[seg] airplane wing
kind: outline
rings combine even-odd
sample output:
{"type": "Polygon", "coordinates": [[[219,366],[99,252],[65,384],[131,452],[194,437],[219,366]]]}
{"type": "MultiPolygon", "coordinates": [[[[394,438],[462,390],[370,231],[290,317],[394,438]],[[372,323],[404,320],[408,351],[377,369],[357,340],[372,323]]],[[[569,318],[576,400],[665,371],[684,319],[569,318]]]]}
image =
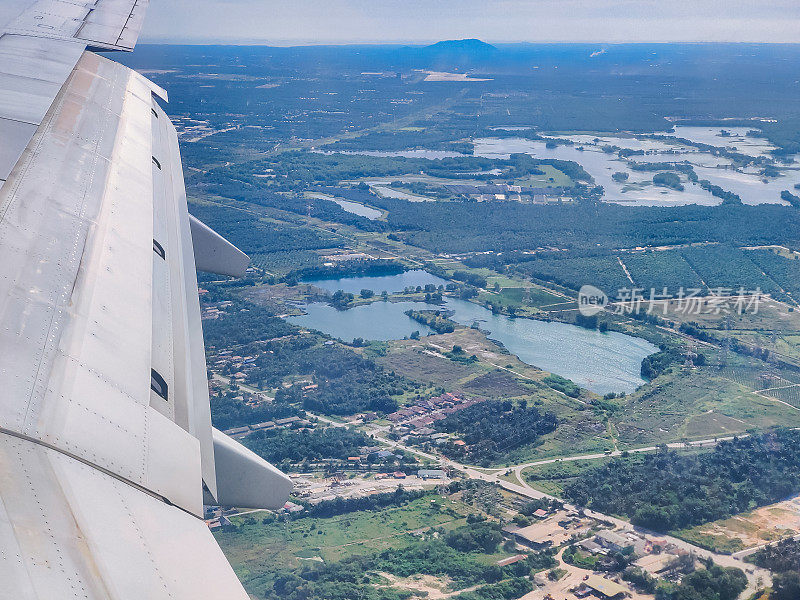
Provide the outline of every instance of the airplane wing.
{"type": "Polygon", "coordinates": [[[154,96],[166,99],[166,93],[142,76],[89,50],[133,48],[147,0],[4,0],[0,5],[0,578],[3,598],[32,599],[248,598],[202,519],[204,503],[266,508],[281,508],[292,486],[288,478],[256,455],[212,428],[195,269],[242,275],[248,260],[237,248],[188,215],[176,131],[154,96]]]}

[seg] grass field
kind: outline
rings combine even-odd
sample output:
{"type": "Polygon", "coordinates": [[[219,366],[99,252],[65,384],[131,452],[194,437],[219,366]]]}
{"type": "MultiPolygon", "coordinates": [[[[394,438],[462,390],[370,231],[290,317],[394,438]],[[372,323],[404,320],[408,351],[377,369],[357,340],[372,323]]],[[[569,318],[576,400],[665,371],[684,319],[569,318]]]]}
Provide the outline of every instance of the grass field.
{"type": "Polygon", "coordinates": [[[559,497],[563,497],[564,486],[582,473],[600,465],[608,459],[602,459],[561,462],[527,468],[522,471],[522,479],[532,487],[545,493],[559,497]]]}
{"type": "Polygon", "coordinates": [[[502,287],[499,292],[481,292],[477,298],[480,303],[489,302],[495,304],[499,304],[504,308],[512,307],[516,309],[518,315],[530,314],[535,315],[540,309],[547,310],[557,307],[564,308],[573,301],[548,292],[538,287],[529,285],[525,287],[502,287]]]}
{"type": "MultiPolygon", "coordinates": [[[[735,312],[730,315],[730,328],[734,331],[778,332],[783,333],[800,332],[800,310],[791,310],[784,304],[763,297],[757,307],[757,311],[752,310],[740,315],[735,312]]],[[[666,311],[666,317],[676,322],[692,322],[708,328],[721,330],[725,328],[728,315],[724,312],[705,310],[699,312],[679,311],[679,302],[674,300],[669,302],[666,311]]],[[[663,308],[659,306],[658,314],[662,314],[663,308]]]]}
{"type": "MultiPolygon", "coordinates": [[[[236,530],[218,531],[214,535],[244,586],[252,594],[259,596],[277,572],[319,562],[332,563],[351,556],[373,554],[389,549],[403,548],[419,542],[419,535],[434,528],[447,531],[466,525],[466,515],[482,511],[460,500],[461,493],[446,497],[427,495],[401,506],[385,508],[379,511],[358,511],[330,518],[305,518],[285,521],[265,512],[232,518],[236,530]]],[[[472,559],[487,565],[512,554],[499,549],[491,554],[471,554],[472,559]]]]}
{"type": "Polygon", "coordinates": [[[757,395],[749,388],[729,378],[714,365],[687,371],[680,369],[659,379],[656,383],[628,397],[623,410],[613,418],[619,432],[620,448],[640,446],[651,443],[678,441],[684,438],[701,439],[740,433],[752,428],[764,428],[777,425],[800,426],[800,412],[780,403],[757,395]]]}
{"type": "Polygon", "coordinates": [[[545,186],[558,187],[571,187],[573,183],[572,179],[567,175],[561,171],[550,165],[540,165],[537,167],[545,173],[542,175],[531,175],[524,178],[519,178],[514,181],[514,185],[530,186],[535,187],[545,186]]]}
{"type": "Polygon", "coordinates": [[[360,511],[330,518],[305,518],[286,522],[279,520],[265,524],[262,520],[267,513],[255,513],[251,516],[234,518],[233,522],[237,527],[236,531],[216,532],[215,537],[248,591],[255,594],[278,569],[296,567],[308,560],[336,561],[348,556],[377,552],[390,548],[404,547],[414,542],[413,531],[435,527],[453,529],[466,523],[466,515],[476,510],[451,498],[435,497],[435,504],[430,496],[426,496],[399,507],[392,507],[377,511],[360,511]]]}
{"type": "MultiPolygon", "coordinates": [[[[381,364],[403,375],[412,376],[420,381],[444,387],[459,388],[474,379],[498,368],[510,369],[515,377],[523,382],[537,382],[545,377],[546,373],[537,368],[526,364],[490,340],[481,332],[472,328],[458,327],[453,333],[427,336],[421,340],[400,340],[388,342],[386,355],[376,358],[381,364]],[[456,362],[436,355],[438,353],[449,352],[454,345],[460,345],[467,355],[476,354],[478,361],[468,365],[456,362]]],[[[507,395],[505,391],[499,390],[498,395],[507,395]]]]}
{"type": "Polygon", "coordinates": [[[721,534],[710,533],[703,530],[706,526],[673,532],[676,536],[700,547],[724,554],[731,554],[745,548],[739,538],[721,534]]]}

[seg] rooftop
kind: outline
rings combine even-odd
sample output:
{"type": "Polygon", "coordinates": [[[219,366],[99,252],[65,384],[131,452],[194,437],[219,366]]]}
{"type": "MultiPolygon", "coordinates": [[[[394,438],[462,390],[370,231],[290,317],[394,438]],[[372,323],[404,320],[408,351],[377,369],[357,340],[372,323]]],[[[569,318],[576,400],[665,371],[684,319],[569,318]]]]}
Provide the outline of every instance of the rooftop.
{"type": "Polygon", "coordinates": [[[613,581],[597,575],[590,575],[586,581],[584,582],[586,586],[598,592],[603,596],[607,598],[613,598],[617,596],[626,594],[628,591],[625,587],[613,581]]]}
{"type": "Polygon", "coordinates": [[[425,478],[446,478],[446,473],[442,470],[427,470],[423,469],[418,471],[418,477],[425,478]]]}
{"type": "Polygon", "coordinates": [[[503,559],[497,561],[497,565],[501,567],[516,563],[527,558],[527,555],[522,554],[519,554],[503,559]]]}
{"type": "Polygon", "coordinates": [[[622,547],[633,546],[632,542],[622,535],[610,530],[602,530],[597,533],[595,537],[603,542],[616,545],[622,547]]]}

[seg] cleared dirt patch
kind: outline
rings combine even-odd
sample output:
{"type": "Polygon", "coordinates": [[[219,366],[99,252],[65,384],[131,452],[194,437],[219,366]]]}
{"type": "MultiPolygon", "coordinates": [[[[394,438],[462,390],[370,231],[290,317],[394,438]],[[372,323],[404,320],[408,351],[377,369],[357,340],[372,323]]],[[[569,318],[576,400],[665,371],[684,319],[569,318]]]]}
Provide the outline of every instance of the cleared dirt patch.
{"type": "MultiPolygon", "coordinates": [[[[400,577],[380,571],[379,575],[387,580],[390,587],[412,591],[419,592],[425,597],[431,600],[437,600],[458,594],[466,590],[452,591],[452,580],[445,576],[419,575],[415,575],[408,577],[400,577]]],[[[474,589],[476,586],[466,589],[474,589]]]]}
{"type": "Polygon", "coordinates": [[[685,539],[730,552],[762,545],[769,542],[800,533],[800,495],[793,498],[732,517],[692,528],[680,533],[685,539]]]}

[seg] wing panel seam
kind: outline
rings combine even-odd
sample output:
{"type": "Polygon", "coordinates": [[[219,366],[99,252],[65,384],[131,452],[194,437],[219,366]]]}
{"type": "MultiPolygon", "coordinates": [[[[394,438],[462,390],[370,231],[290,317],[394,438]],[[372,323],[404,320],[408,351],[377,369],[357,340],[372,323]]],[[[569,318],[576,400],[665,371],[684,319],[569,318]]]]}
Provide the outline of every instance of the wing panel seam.
{"type": "Polygon", "coordinates": [[[0,426],[0,433],[35,444],[54,451],[60,454],[75,460],[121,482],[122,482],[150,496],[182,511],[197,519],[202,520],[200,517],[176,504],[172,503],[166,498],[144,487],[137,483],[108,470],[103,467],[65,450],[37,438],[26,435],[0,426]]]}

